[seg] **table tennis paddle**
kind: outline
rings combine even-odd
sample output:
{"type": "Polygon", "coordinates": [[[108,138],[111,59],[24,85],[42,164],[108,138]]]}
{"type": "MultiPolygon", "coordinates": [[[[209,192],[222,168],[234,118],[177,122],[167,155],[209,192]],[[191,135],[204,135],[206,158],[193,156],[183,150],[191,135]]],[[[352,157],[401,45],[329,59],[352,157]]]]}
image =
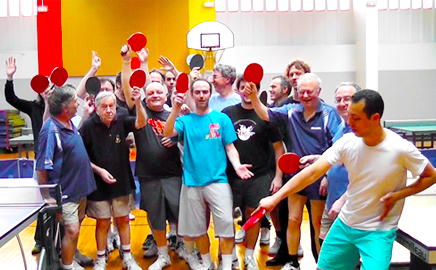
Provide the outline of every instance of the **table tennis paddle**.
{"type": "Polygon", "coordinates": [[[300,162],[300,158],[297,154],[293,153],[285,153],[279,158],[278,162],[278,166],[279,168],[283,173],[290,174],[297,172],[299,170],[300,162]]]}
{"type": "Polygon", "coordinates": [[[178,93],[185,93],[189,88],[189,79],[187,74],[185,73],[180,73],[177,79],[176,84],[176,89],[178,93]]]}
{"type": "Polygon", "coordinates": [[[140,69],[136,69],[131,75],[130,78],[129,83],[132,88],[135,87],[141,88],[145,85],[146,79],[146,75],[144,71],[140,69]]]}
{"type": "Polygon", "coordinates": [[[249,218],[243,226],[242,228],[246,231],[253,227],[265,214],[266,213],[266,209],[262,208],[261,209],[254,214],[254,215],[249,218]]]}
{"type": "Polygon", "coordinates": [[[138,51],[139,51],[146,46],[147,42],[147,40],[146,36],[142,33],[140,32],[139,32],[132,34],[128,39],[128,43],[133,51],[137,52],[138,51]]]}
{"type": "Polygon", "coordinates": [[[195,54],[190,60],[190,61],[189,65],[191,70],[195,69],[193,68],[198,68],[202,69],[204,65],[204,60],[203,56],[199,54],[195,54]]]}
{"type": "Polygon", "coordinates": [[[55,67],[50,76],[50,80],[57,86],[59,87],[63,86],[66,81],[68,78],[68,73],[65,68],[61,67],[55,67]]]}
{"type": "Polygon", "coordinates": [[[135,70],[141,67],[141,63],[139,58],[137,57],[132,57],[131,62],[131,69],[134,70],[135,70]]]}
{"type": "Polygon", "coordinates": [[[262,104],[266,106],[267,106],[267,100],[268,96],[266,91],[262,91],[259,98],[262,104]]]}
{"type": "Polygon", "coordinates": [[[85,87],[87,93],[91,96],[95,96],[100,92],[101,86],[101,81],[96,77],[89,77],[86,82],[85,87]]]}
{"type": "Polygon", "coordinates": [[[260,84],[260,83],[262,80],[264,74],[263,69],[261,65],[256,63],[250,63],[246,68],[244,72],[244,77],[245,81],[254,83],[255,84],[260,84]]]}
{"type": "Polygon", "coordinates": [[[47,88],[49,85],[49,81],[46,76],[40,75],[38,74],[33,77],[30,83],[31,84],[31,88],[37,93],[40,94],[44,92],[47,88]]]}

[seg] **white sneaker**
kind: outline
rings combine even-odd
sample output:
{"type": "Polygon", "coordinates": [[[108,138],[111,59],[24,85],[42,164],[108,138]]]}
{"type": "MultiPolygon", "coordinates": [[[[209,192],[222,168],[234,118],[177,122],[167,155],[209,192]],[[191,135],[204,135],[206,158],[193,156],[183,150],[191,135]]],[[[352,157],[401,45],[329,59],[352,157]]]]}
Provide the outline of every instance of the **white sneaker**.
{"type": "Polygon", "coordinates": [[[279,249],[281,244],[282,244],[282,240],[278,237],[276,237],[275,241],[273,245],[273,246],[270,247],[268,251],[268,255],[276,255],[279,249]]]}
{"type": "Polygon", "coordinates": [[[189,269],[194,270],[207,270],[208,268],[199,262],[197,255],[193,254],[190,254],[186,256],[186,261],[189,267],[189,269]]]}
{"type": "Polygon", "coordinates": [[[106,270],[106,265],[107,265],[104,259],[97,259],[94,265],[94,266],[93,270],[106,270]]]}
{"type": "Polygon", "coordinates": [[[186,256],[187,256],[186,252],[186,248],[184,242],[179,242],[177,243],[177,247],[175,251],[175,252],[178,256],[181,259],[185,259],[186,261],[186,256]]]}
{"type": "Polygon", "coordinates": [[[158,248],[156,242],[154,241],[147,250],[146,249],[143,255],[145,258],[155,257],[158,253],[158,248]]]}
{"type": "Polygon", "coordinates": [[[244,259],[245,270],[259,270],[259,268],[257,264],[256,259],[252,256],[246,256],[244,259]]]}
{"type": "Polygon", "coordinates": [[[260,231],[261,235],[260,240],[260,245],[269,245],[270,243],[270,230],[267,228],[261,228],[260,231]]]}
{"type": "Polygon", "coordinates": [[[239,244],[243,242],[245,239],[245,230],[241,228],[236,234],[235,237],[235,243],[239,244]]]}
{"type": "Polygon", "coordinates": [[[300,258],[301,257],[304,255],[304,251],[301,245],[299,245],[298,248],[297,254],[300,258]]]}
{"type": "Polygon", "coordinates": [[[300,269],[299,265],[298,267],[292,266],[294,265],[290,262],[288,263],[287,263],[280,269],[283,270],[300,270],[300,269]]]}
{"type": "Polygon", "coordinates": [[[134,214],[130,213],[129,214],[129,220],[131,221],[135,220],[136,216],[134,214]]]}
{"type": "Polygon", "coordinates": [[[133,257],[133,255],[126,258],[123,261],[123,267],[127,269],[125,270],[142,270],[142,268],[138,265],[136,261],[133,257]]]}
{"type": "Polygon", "coordinates": [[[167,267],[171,265],[171,261],[169,255],[162,255],[160,253],[157,259],[154,263],[149,266],[148,270],[163,270],[161,269],[167,267]]]}
{"type": "Polygon", "coordinates": [[[73,260],[73,269],[76,270],[85,270],[85,268],[80,265],[77,261],[73,260]]]}
{"type": "Polygon", "coordinates": [[[81,265],[92,265],[94,262],[95,261],[91,258],[82,254],[77,248],[75,253],[74,260],[75,261],[81,265]]]}
{"type": "MultiPolygon", "coordinates": [[[[233,270],[238,269],[240,269],[239,261],[237,257],[236,259],[233,259],[232,264],[232,268],[233,270]]],[[[222,270],[223,268],[222,262],[220,260],[217,270],[222,270]]]]}

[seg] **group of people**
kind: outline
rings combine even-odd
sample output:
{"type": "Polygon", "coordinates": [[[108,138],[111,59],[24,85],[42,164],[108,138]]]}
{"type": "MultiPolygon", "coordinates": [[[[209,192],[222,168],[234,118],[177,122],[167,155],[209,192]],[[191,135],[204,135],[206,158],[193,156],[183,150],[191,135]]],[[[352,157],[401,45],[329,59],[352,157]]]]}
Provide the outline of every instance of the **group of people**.
{"type": "MultiPolygon", "coordinates": [[[[380,125],[384,104],[379,92],[361,89],[356,83],[340,82],[335,91],[335,107],[327,104],[319,97],[322,87],[321,79],[312,72],[308,63],[299,59],[289,63],[283,75],[273,77],[268,88],[271,104],[263,104],[259,98],[260,86],[247,81],[230,65],[216,64],[211,77],[203,79],[197,67],[190,74],[190,89],[184,94],[177,92],[175,86],[179,72],[169,59],[161,56],[159,62],[166,74],[157,69],[148,70],[148,48],[136,52],[146,73],[145,97],[141,102],[141,89],[129,87],[131,48],[125,44],[121,49],[122,70],[116,77],[116,83],[101,78],[101,91],[94,97],[86,94],[85,81],[96,74],[101,64],[100,57],[93,51],[91,68],[76,89],[71,85],[49,88],[33,102],[12,103],[14,95],[12,81],[16,68],[14,58],[7,61],[6,99],[14,106],[31,116],[36,146],[36,173],[39,184],[60,183],[64,196],[61,221],[66,231],[62,240],[62,264],[64,269],[80,269],[84,256],[76,249],[81,222],[86,214],[97,220],[96,231],[97,255],[94,265],[95,270],[106,269],[111,217],[120,239],[120,254],[127,269],[141,269],[131,254],[129,214],[134,207],[134,182],[129,160],[129,147],[133,141],[137,149],[135,174],[140,183],[141,209],[146,210],[152,234],[144,241],[145,257],[156,256],[156,260],[148,269],[159,270],[171,265],[166,234],[168,222],[175,230],[170,246],[195,270],[215,269],[210,253],[210,240],[207,233],[212,213],[215,237],[219,238],[219,270],[240,269],[240,264],[235,249],[234,209],[241,209],[245,219],[262,208],[268,211],[276,231],[276,239],[268,253],[275,256],[266,263],[267,267],[281,265],[284,270],[300,270],[298,259],[303,253],[300,243],[300,230],[305,204],[309,211],[311,228],[312,253],[320,269],[354,269],[361,259],[362,269],[388,269],[397,225],[405,198],[423,190],[436,182],[434,166],[411,144],[380,125]],[[283,174],[276,165],[280,155],[292,151],[300,156],[300,171],[291,175],[283,174]],[[84,113],[76,128],[72,121],[77,112],[78,98],[84,99],[84,113]],[[406,170],[419,177],[412,185],[406,187],[406,170]]],[[[247,243],[243,262],[247,270],[259,270],[254,251],[262,227],[270,226],[267,219],[244,231],[236,232],[236,238],[247,243]]],[[[49,202],[54,202],[50,192],[43,190],[43,197],[49,202]]]]}

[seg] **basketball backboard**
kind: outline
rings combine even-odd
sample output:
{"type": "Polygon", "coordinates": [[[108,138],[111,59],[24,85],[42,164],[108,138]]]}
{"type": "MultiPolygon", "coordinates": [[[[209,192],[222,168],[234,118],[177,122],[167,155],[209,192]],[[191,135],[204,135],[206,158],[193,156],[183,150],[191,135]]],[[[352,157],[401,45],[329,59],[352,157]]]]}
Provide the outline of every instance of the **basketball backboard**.
{"type": "Polygon", "coordinates": [[[234,36],[232,31],[225,25],[219,22],[211,21],[207,21],[199,24],[195,26],[188,32],[187,37],[187,48],[205,51],[212,51],[221,50],[234,47],[234,36]]]}

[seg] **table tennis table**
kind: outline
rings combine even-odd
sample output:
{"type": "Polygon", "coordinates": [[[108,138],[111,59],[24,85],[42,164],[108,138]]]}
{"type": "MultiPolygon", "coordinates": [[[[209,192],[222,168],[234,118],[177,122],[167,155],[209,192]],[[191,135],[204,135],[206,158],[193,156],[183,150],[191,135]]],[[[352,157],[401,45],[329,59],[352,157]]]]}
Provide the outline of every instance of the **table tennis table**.
{"type": "Polygon", "coordinates": [[[29,134],[21,136],[15,138],[9,139],[9,145],[12,146],[18,146],[18,151],[20,159],[22,156],[22,152],[26,151],[26,158],[29,159],[29,152],[32,150],[34,150],[34,138],[33,134],[29,134]]]}
{"type": "Polygon", "coordinates": [[[410,260],[409,269],[417,269],[421,270],[436,269],[436,232],[435,228],[436,216],[436,194],[426,194],[424,195],[415,195],[406,198],[405,204],[402,215],[399,222],[397,233],[396,241],[402,245],[410,251],[410,260]]]}
{"type": "MultiPolygon", "coordinates": [[[[46,206],[41,196],[39,188],[35,179],[31,178],[2,178],[0,181],[0,248],[16,236],[21,251],[25,270],[27,269],[27,265],[23,246],[19,234],[21,231],[37,220],[39,212],[46,206]]],[[[47,187],[55,187],[55,185],[47,185],[47,187]]]]}
{"type": "Polygon", "coordinates": [[[384,121],[384,127],[388,128],[399,134],[405,138],[410,140],[416,145],[417,141],[421,142],[420,148],[433,148],[436,137],[436,119],[422,119],[420,120],[388,120],[384,121]],[[423,143],[430,140],[430,146],[426,147],[423,143]]]}

